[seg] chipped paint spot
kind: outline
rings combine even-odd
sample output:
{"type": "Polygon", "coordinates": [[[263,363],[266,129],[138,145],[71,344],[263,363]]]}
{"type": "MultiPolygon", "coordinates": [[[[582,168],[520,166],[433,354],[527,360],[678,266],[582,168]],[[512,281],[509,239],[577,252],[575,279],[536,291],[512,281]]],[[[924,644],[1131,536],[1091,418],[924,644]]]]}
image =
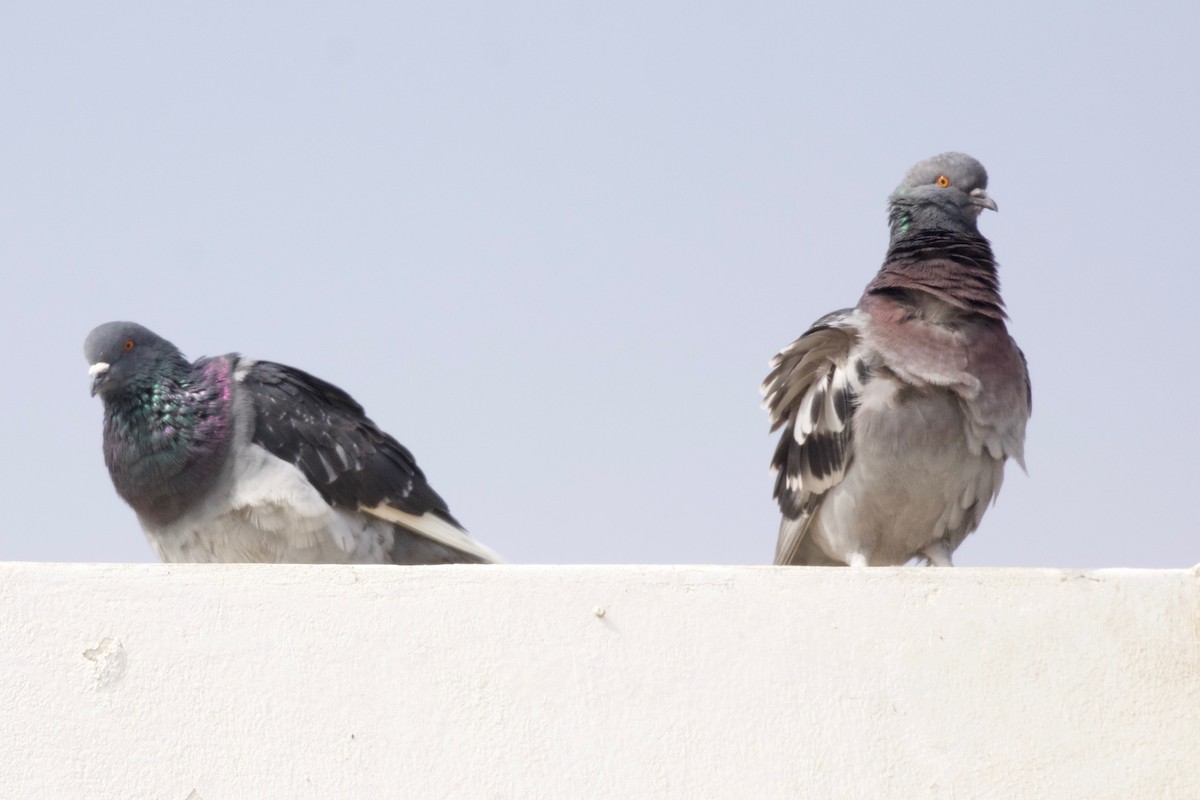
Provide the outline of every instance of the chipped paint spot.
{"type": "Polygon", "coordinates": [[[127,657],[120,640],[113,637],[105,637],[95,647],[84,650],[82,654],[85,659],[92,663],[91,684],[93,689],[105,689],[113,686],[122,679],[127,669],[127,657]]]}

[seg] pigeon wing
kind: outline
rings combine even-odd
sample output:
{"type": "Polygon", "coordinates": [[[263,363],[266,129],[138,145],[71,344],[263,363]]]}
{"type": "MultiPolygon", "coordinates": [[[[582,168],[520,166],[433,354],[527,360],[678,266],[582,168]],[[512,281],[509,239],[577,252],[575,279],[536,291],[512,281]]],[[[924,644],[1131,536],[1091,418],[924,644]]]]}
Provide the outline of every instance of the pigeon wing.
{"type": "Polygon", "coordinates": [[[852,460],[853,417],[862,388],[871,375],[858,334],[862,313],[856,309],[845,309],[823,316],[807,332],[780,352],[771,362],[772,369],[762,386],[764,405],[770,416],[773,431],[784,428],[771,465],[776,477],[774,496],[784,514],[775,556],[775,564],[797,563],[808,527],[826,492],[842,480],[852,460]]]}
{"type": "Polygon", "coordinates": [[[300,369],[265,361],[253,361],[239,369],[241,387],[252,396],[255,418],[251,440],[279,458],[295,465],[331,507],[368,513],[484,562],[500,562],[500,557],[468,535],[450,513],[445,501],[429,484],[410,451],[368,419],[362,407],[343,390],[300,369]]]}

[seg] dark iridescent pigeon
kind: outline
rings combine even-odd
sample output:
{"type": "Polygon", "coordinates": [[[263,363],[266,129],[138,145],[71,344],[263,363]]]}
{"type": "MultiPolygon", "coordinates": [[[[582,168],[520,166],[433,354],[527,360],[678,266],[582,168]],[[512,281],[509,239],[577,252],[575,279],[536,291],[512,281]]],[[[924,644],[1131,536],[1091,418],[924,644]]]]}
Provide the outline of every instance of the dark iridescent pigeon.
{"type": "Polygon", "coordinates": [[[898,565],[917,558],[935,565],[951,566],[952,553],[977,526],[1001,485],[1005,460],[1010,457],[1023,466],[1023,443],[1032,401],[1025,358],[1007,331],[995,262],[989,242],[976,229],[981,210],[998,208],[986,193],[987,174],[981,163],[962,153],[946,153],[914,165],[889,200],[891,242],[883,265],[855,307],[827,314],[774,358],[763,391],[773,430],[784,428],[772,465],[777,474],[774,493],[783,514],[775,556],[776,564],[835,565],[898,565]]]}
{"type": "Polygon", "coordinates": [[[366,417],[361,406],[342,390],[295,368],[232,354],[188,362],[174,345],[134,322],[110,322],[93,329],[84,344],[94,394],[104,401],[104,455],[117,493],[133,508],[155,551],[166,562],[412,563],[501,562],[491,550],[469,537],[449,512],[445,501],[430,487],[410,452],[366,417]]]}

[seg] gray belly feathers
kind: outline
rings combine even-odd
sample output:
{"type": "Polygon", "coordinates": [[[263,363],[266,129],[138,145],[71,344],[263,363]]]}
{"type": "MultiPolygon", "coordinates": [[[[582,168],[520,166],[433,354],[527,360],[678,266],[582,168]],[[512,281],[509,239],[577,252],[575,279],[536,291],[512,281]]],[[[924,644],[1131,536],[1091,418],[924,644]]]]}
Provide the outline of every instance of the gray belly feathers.
{"type": "Polygon", "coordinates": [[[864,553],[868,564],[902,564],[915,557],[940,558],[932,549],[944,546],[951,553],[979,523],[988,505],[1000,489],[1004,464],[970,442],[959,399],[941,388],[915,394],[890,378],[869,383],[855,415],[854,459],[843,480],[828,491],[812,518],[808,532],[826,555],[843,563],[850,563],[856,553],[864,553]]]}
{"type": "Polygon", "coordinates": [[[328,505],[299,469],[252,443],[239,451],[238,456],[207,498],[180,518],[165,525],[142,525],[151,543],[163,562],[357,563],[361,564],[386,563],[394,541],[393,525],[365,514],[336,509],[328,505]]]}

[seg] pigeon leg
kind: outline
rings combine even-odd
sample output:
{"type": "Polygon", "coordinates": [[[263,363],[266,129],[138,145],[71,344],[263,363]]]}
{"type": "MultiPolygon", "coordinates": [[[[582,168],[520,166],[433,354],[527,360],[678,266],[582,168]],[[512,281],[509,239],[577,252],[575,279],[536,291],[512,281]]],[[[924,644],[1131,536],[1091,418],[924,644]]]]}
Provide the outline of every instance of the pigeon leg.
{"type": "Polygon", "coordinates": [[[946,540],[939,540],[939,541],[925,548],[920,554],[928,560],[930,566],[939,567],[953,567],[951,550],[946,540]]]}

